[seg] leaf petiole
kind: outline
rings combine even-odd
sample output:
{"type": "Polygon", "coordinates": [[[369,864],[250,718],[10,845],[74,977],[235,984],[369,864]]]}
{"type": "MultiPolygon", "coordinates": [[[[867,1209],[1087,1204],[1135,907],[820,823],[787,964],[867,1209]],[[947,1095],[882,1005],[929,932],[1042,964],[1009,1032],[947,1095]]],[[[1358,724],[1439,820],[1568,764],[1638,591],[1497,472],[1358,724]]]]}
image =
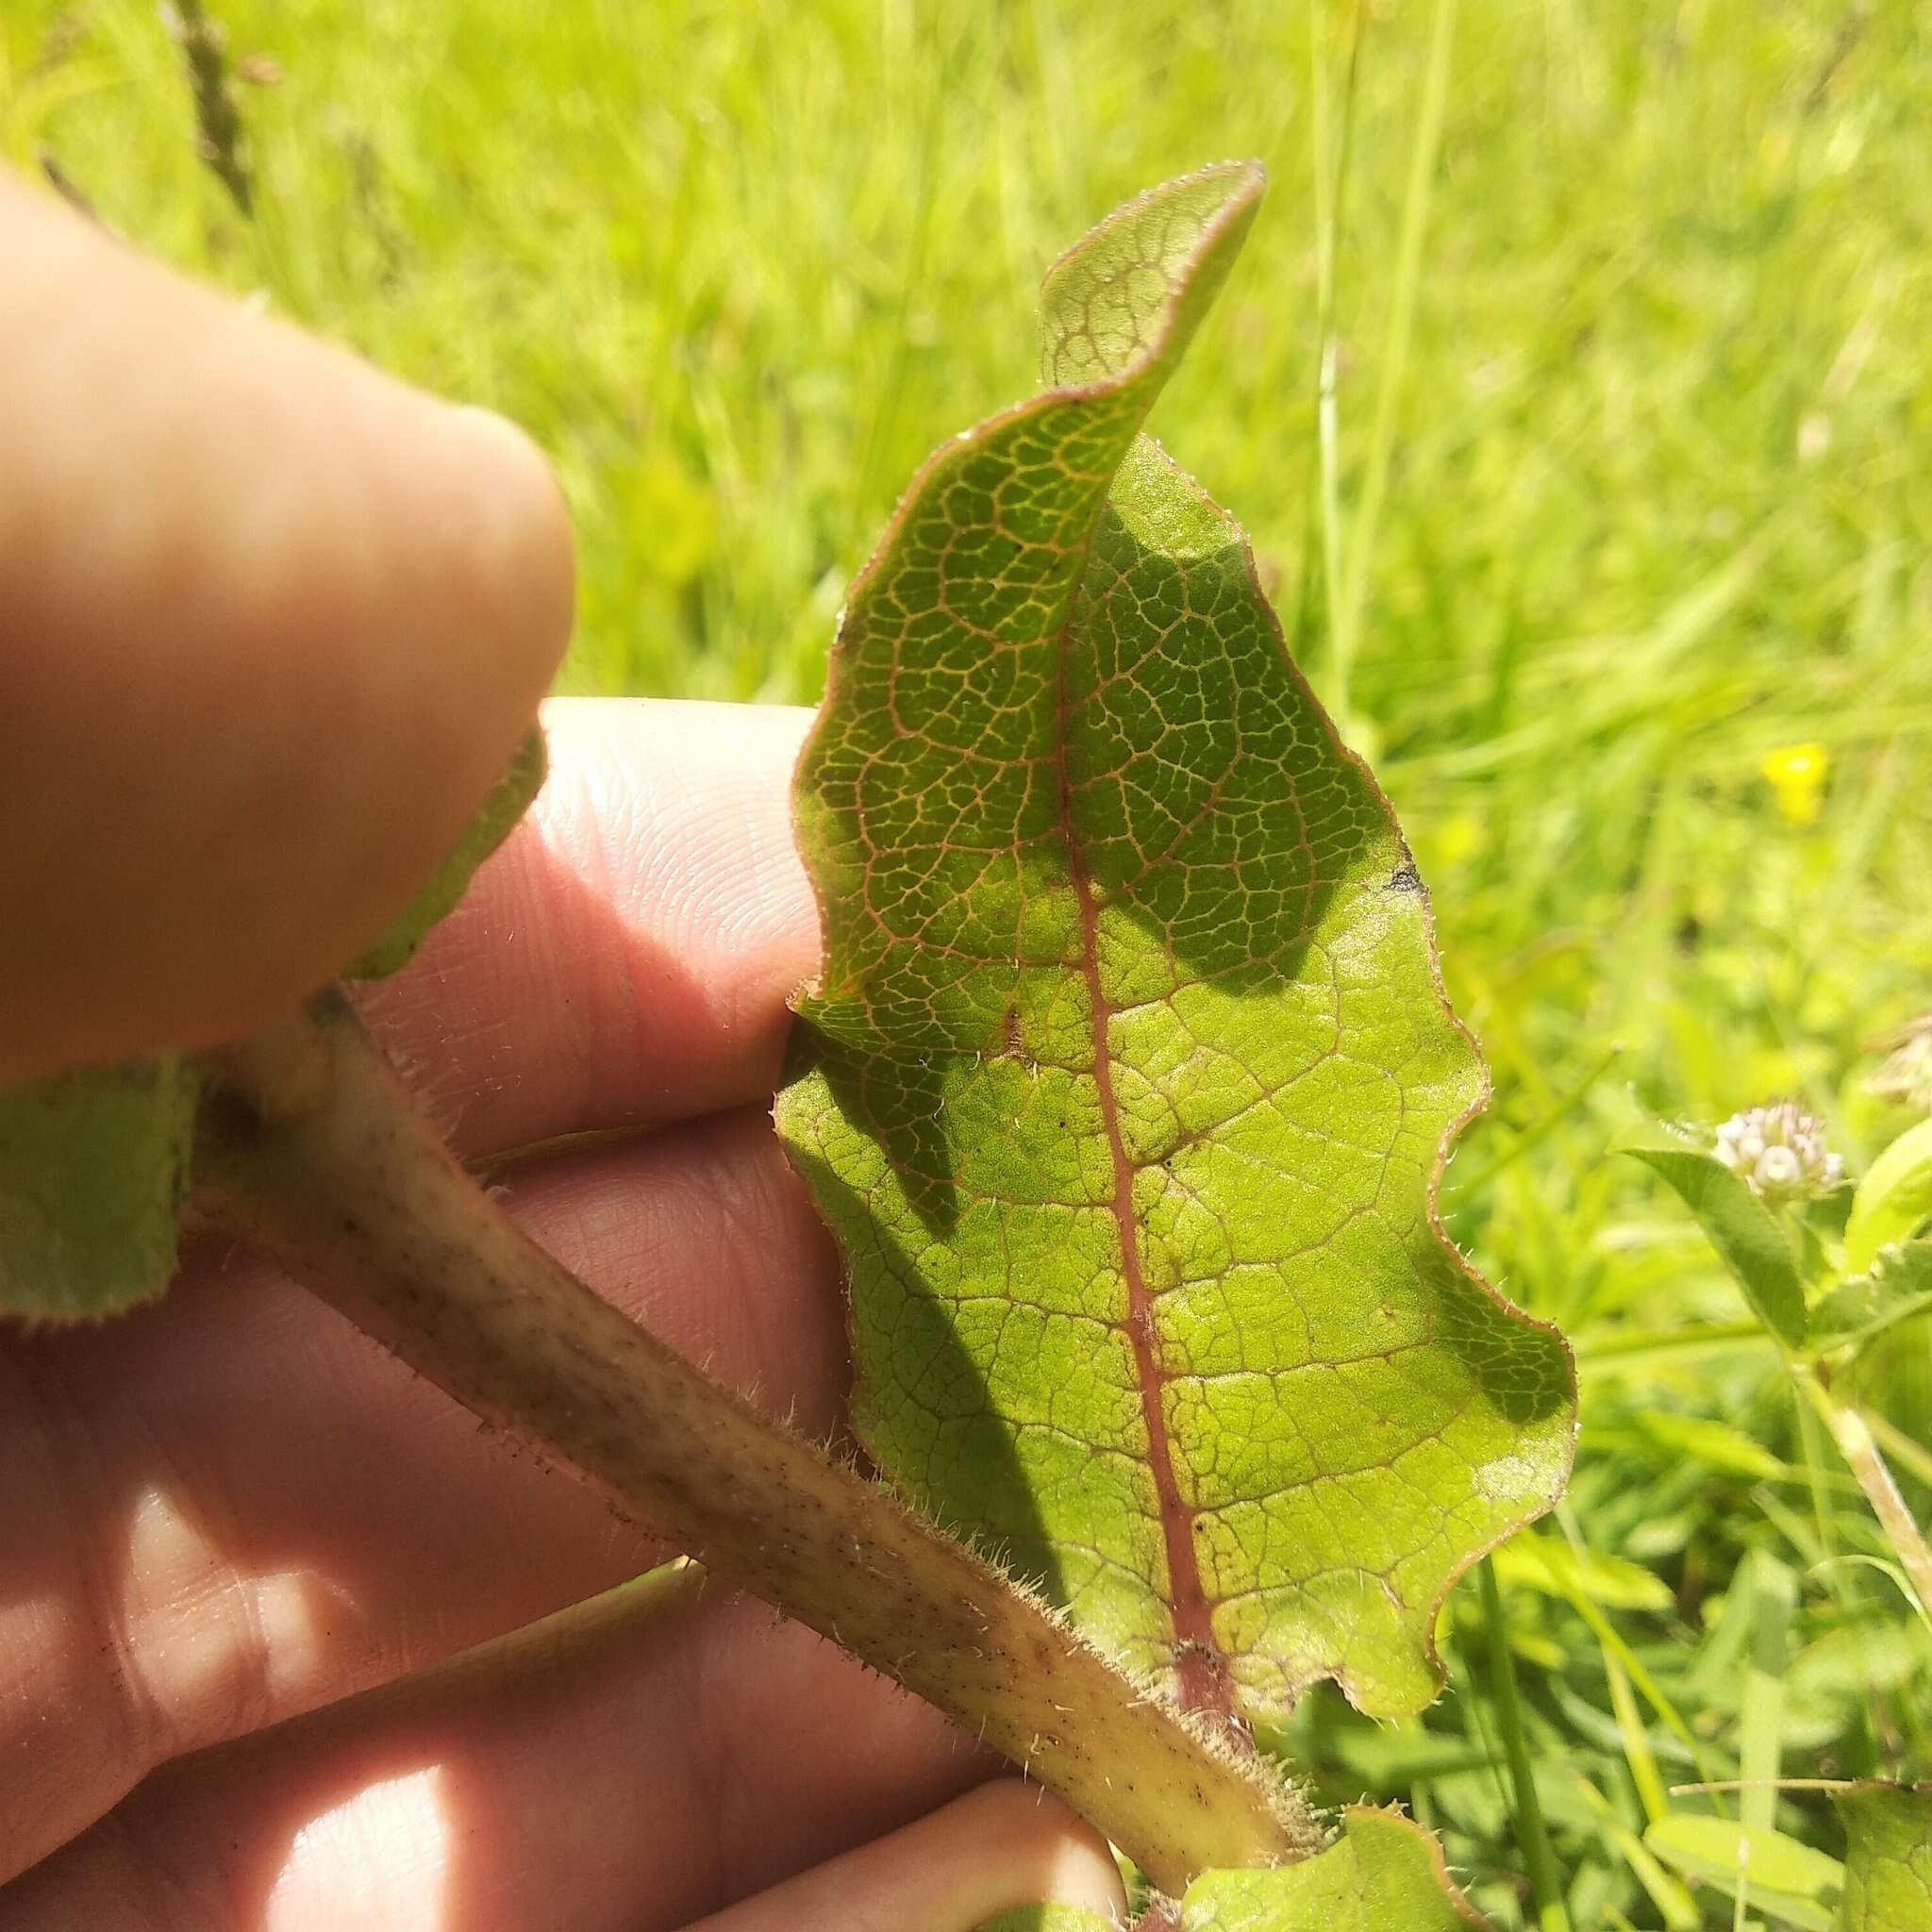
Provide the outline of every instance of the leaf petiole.
{"type": "Polygon", "coordinates": [[[1278,1865],[1319,1850],[1324,1836],[1312,1812],[1259,1759],[1221,1749],[1194,1720],[1140,1690],[1037,1598],[908,1509],[890,1492],[760,1414],[634,1324],[527,1240],[458,1164],[339,993],[325,994],[300,1022],[219,1057],[201,1121],[199,1210],[278,1259],[297,1279],[478,1416],[587,1484],[625,1519],[655,1522],[724,1576],[841,1643],[982,1737],[1062,1796],[1173,1893],[1208,1867],[1278,1865]]]}

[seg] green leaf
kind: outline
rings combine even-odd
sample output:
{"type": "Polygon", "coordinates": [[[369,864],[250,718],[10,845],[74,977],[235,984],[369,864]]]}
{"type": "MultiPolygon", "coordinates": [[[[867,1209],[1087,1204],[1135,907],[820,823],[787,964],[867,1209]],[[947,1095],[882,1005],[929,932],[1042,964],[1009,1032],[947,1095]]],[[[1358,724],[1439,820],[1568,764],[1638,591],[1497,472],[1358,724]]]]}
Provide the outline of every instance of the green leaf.
{"type": "Polygon", "coordinates": [[[1842,1932],[1924,1932],[1932,1924],[1932,1784],[1910,1787],[1873,1784],[1834,1794],[1834,1803],[1847,1833],[1842,1932]]]}
{"type": "Polygon", "coordinates": [[[1879,1155],[1857,1188],[1845,1231],[1845,1265],[1849,1271],[1869,1270],[1882,1246],[1905,1241],[1932,1216],[1932,1119],[1927,1119],[1900,1136],[1879,1155]]]}
{"type": "Polygon", "coordinates": [[[1814,1336],[1830,1339],[1834,1345],[1862,1345],[1901,1323],[1932,1309],[1932,1238],[1880,1248],[1870,1271],[1842,1282],[1813,1309],[1811,1321],[1814,1336]]]}
{"type": "Polygon", "coordinates": [[[193,1064],[172,1056],[114,1066],[66,1072],[0,1091],[0,1313],[49,1320],[90,1319],[116,1312],[161,1294],[175,1271],[178,1212],[185,1193],[200,1075],[193,1064]]]}
{"type": "Polygon", "coordinates": [[[1701,1461],[1715,1470],[1752,1480],[1776,1479],[1790,1473],[1788,1465],[1753,1438],[1728,1424],[1711,1419],[1658,1410],[1644,1410],[1636,1417],[1637,1425],[1647,1437],[1678,1455],[1701,1461]]]}
{"type": "Polygon", "coordinates": [[[1811,1932],[1835,1932],[1837,1904],[1845,1874],[1838,1860],[1777,1831],[1700,1815],[1673,1813],[1653,1823],[1644,1834],[1644,1843],[1665,1863],[1692,1880],[1736,1897],[1742,1883],[1751,1911],[1811,1932]]]}
{"type": "Polygon", "coordinates": [[[380,978],[396,972],[408,962],[428,932],[460,901],[475,871],[509,835],[541,789],[547,770],[546,745],[541,726],[533,726],[519,745],[507,770],[470,821],[456,844],[380,939],[344,970],[344,978],[380,978]]]}
{"type": "Polygon", "coordinates": [[[1807,1334],[1806,1300],[1789,1241],[1774,1216],[1740,1177],[1708,1153],[1686,1147],[1638,1147],[1625,1150],[1661,1175],[1681,1197],[1737,1281],[1757,1317],[1790,1348],[1802,1347],[1807,1334]]]}
{"type": "Polygon", "coordinates": [[[1432,1198],[1449,1136],[1485,1097],[1480,1063],[1440,991],[1427,899],[1386,803],[1291,663],[1238,527],[1138,430],[1249,226],[1259,172],[1229,164],[1167,185],[1115,214],[1049,273],[1041,304],[1047,391],[944,446],[921,472],[853,593],[795,793],[799,839],[823,908],[826,963],[801,1013],[778,1127],[843,1246],[854,1293],[858,1426],[874,1456],[925,1509],[1001,1553],[1131,1670],[1195,1707],[1274,1719],[1324,1674],[1374,1715],[1413,1712],[1438,1683],[1431,1621],[1447,1589],[1481,1551],[1547,1507],[1565,1479],[1574,1426],[1573,1372],[1560,1338],[1512,1309],[1466,1268],[1440,1232],[1432,1198]]]}
{"type": "Polygon", "coordinates": [[[1500,1582],[1513,1588],[1526,1588],[1565,1601],[1582,1593],[1601,1608],[1668,1612],[1675,1601],[1671,1588],[1655,1573],[1624,1558],[1585,1552],[1579,1554],[1559,1539],[1524,1533],[1495,1549],[1491,1558],[1500,1582]]]}
{"type": "Polygon", "coordinates": [[[1346,1810],[1343,1839],[1312,1859],[1275,1871],[1209,1872],[1194,1882],[1183,1901],[1182,1932],[1465,1932],[1487,1924],[1450,1883],[1438,1840],[1400,1813],[1353,1806],[1346,1810]]]}
{"type": "Polygon", "coordinates": [[[1113,1923],[1084,1908],[1057,1903],[1045,1903],[1007,1911],[977,1928],[977,1932],[1118,1932],[1113,1923]]]}
{"type": "Polygon", "coordinates": [[[1785,1745],[1785,1701],[1790,1627],[1798,1598],[1798,1578],[1792,1570],[1761,1547],[1748,1550],[1739,1572],[1747,1581],[1749,1625],[1740,1720],[1739,1774],[1743,1786],[1738,1800],[1740,1822],[1748,1827],[1775,1828],[1777,1791],[1785,1745]]]}

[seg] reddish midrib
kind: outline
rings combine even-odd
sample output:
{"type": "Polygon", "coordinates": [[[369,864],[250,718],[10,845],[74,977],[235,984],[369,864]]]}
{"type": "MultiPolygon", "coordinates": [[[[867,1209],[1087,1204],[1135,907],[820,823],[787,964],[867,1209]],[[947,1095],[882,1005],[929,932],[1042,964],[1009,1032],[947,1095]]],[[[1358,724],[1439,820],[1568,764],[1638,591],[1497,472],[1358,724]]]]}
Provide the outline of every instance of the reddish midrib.
{"type": "Polygon", "coordinates": [[[1110,1011],[1100,982],[1097,906],[1082,843],[1074,824],[1068,750],[1067,636],[1059,639],[1057,749],[1062,834],[1082,925],[1082,965],[1091,1013],[1094,1079],[1113,1172],[1113,1200],[1127,1295],[1127,1332],[1135,1361],[1153,1476],[1164,1539],[1174,1638],[1174,1660],[1178,1699],[1188,1708],[1218,1716],[1231,1728],[1243,1729],[1234,1706],[1227,1661],[1212,1628],[1212,1606],[1204,1585],[1193,1540],[1194,1513],[1179,1493],[1162,1399],[1165,1376],[1157,1355],[1154,1298],[1142,1272],[1133,1195],[1134,1171],[1120,1130],[1108,1037],[1110,1011]]]}

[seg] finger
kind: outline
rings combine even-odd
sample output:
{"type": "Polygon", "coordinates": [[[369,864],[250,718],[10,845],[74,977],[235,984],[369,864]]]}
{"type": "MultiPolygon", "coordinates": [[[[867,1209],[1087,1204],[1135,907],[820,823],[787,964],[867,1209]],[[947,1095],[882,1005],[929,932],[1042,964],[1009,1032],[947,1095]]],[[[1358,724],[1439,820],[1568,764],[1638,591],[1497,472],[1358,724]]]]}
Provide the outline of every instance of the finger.
{"type": "MultiPolygon", "coordinates": [[[[200,1932],[504,1932],[602,1926],[651,1932],[686,1924],[919,1816],[994,1768],[932,1711],[762,1606],[708,1591],[699,1602],[644,1622],[618,1595],[430,1674],[171,1767],[142,1787],[113,1815],[0,1896],[0,1932],[93,1924],[147,1932],[191,1924],[200,1932]]],[[[998,1826],[1038,1840],[1031,1795],[998,1826]]],[[[1024,1884],[1048,1877],[1049,1857],[1025,1859],[1024,1884]]],[[[879,1924],[930,1925],[918,1912],[879,1924]]]]}
{"type": "Polygon", "coordinates": [[[528,824],[482,870],[465,902],[433,933],[409,971],[366,993],[363,1011],[404,1067],[418,1069],[464,1152],[489,1152],[571,1132],[685,1118],[772,1094],[791,1021],[787,1002],[818,962],[818,914],[791,834],[789,783],[809,714],[797,709],[714,705],[566,700],[545,708],[553,774],[528,824]]]}
{"type": "Polygon", "coordinates": [[[289,1008],[375,937],[441,856],[508,758],[556,666],[569,631],[573,580],[568,529],[556,488],[533,446],[499,420],[441,404],[294,330],[229,303],[123,248],[63,208],[0,175],[0,419],[8,425],[0,485],[0,1079],[166,1046],[197,1046],[257,1029],[289,1008]]]}
{"type": "Polygon", "coordinates": [[[1110,1924],[1124,1924],[1124,1890],[1104,1840],[1039,1788],[1007,1777],[981,1787],[929,1816],[696,1924],[689,1932],[898,1932],[915,1924],[926,1932],[970,1932],[1014,1907],[1051,1902],[1084,1907],[1110,1924]]]}
{"type": "MultiPolygon", "coordinates": [[[[196,1271],[162,1302],[97,1335],[62,1332],[9,1340],[0,1357],[0,1547],[8,1555],[0,1638],[0,1875],[16,1870],[102,1813],[155,1763],[408,1671],[616,1582],[660,1554],[643,1531],[617,1524],[588,1493],[508,1446],[307,1294],[248,1268],[196,1271]]],[[[674,1345],[817,1433],[839,1412],[844,1375],[843,1320],[830,1247],[759,1112],[746,1112],[646,1144],[577,1151],[518,1176],[509,1204],[534,1236],[674,1345]]]]}
{"type": "MultiPolygon", "coordinates": [[[[613,1580],[648,1555],[567,1483],[546,1479],[300,1293],[242,1275],[199,1275],[154,1309],[92,1335],[16,1343],[24,1389],[0,1414],[0,1469],[32,1473],[0,1487],[0,1541],[43,1586],[0,1607],[0,1786],[18,1766],[25,1801],[0,1819],[0,1870],[9,1870],[90,1821],[155,1761],[406,1669],[613,1580]]],[[[376,1008],[442,1111],[490,1145],[770,1090],[787,1024],[783,999],[816,954],[816,919],[790,841],[783,791],[804,718],[699,706],[563,706],[545,824],[487,868],[471,898],[376,1008]],[[680,976],[644,972],[658,958],[689,962],[680,976]],[[676,1072],[636,1099],[660,1058],[676,1072]],[[685,1002],[674,1026],[653,1017],[672,999],[685,1002]],[[635,830],[607,841],[602,814],[635,830]]],[[[843,1374],[842,1322],[827,1242],[758,1117],[697,1135],[683,1164],[667,1145],[553,1162],[518,1182],[535,1234],[681,1345],[819,1427],[835,1412],[843,1374]],[[655,1307],[680,1283],[709,1293],[655,1307]]]]}

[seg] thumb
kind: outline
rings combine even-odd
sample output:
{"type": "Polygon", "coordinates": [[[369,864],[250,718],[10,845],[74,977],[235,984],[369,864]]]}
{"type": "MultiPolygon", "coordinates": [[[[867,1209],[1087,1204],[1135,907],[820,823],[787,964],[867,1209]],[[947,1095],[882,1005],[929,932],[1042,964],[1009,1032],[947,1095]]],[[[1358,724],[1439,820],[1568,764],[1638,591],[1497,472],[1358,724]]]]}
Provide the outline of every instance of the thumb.
{"type": "Polygon", "coordinates": [[[273,1021],[374,940],[450,845],[511,756],[568,641],[574,588],[570,536],[558,492],[535,447],[499,419],[439,403],[317,341],[175,276],[0,173],[0,410],[8,449],[0,473],[0,1083],[74,1063],[214,1042],[273,1021]]]}

